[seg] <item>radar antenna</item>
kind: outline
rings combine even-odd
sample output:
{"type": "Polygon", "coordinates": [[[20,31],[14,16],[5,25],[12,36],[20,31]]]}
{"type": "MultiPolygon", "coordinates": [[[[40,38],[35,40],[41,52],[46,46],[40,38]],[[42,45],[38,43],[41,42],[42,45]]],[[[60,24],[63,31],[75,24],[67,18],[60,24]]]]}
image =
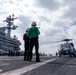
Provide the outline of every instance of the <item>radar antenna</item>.
{"type": "Polygon", "coordinates": [[[2,22],[7,22],[7,28],[6,26],[7,30],[7,35],[10,39],[11,34],[11,30],[17,30],[15,29],[19,26],[14,25],[14,20],[18,18],[14,17],[14,14],[10,15],[6,18],[7,19],[2,22]]]}

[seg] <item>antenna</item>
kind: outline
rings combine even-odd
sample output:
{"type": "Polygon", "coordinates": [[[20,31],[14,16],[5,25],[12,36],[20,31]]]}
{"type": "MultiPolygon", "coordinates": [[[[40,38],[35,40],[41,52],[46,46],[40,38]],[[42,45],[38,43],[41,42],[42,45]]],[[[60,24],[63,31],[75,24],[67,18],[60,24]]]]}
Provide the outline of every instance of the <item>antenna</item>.
{"type": "Polygon", "coordinates": [[[14,25],[14,20],[18,18],[14,17],[14,14],[10,15],[6,18],[7,19],[2,22],[7,22],[7,27],[6,27],[8,31],[7,30],[7,35],[9,38],[11,34],[11,30],[17,30],[15,29],[19,26],[14,25]]]}

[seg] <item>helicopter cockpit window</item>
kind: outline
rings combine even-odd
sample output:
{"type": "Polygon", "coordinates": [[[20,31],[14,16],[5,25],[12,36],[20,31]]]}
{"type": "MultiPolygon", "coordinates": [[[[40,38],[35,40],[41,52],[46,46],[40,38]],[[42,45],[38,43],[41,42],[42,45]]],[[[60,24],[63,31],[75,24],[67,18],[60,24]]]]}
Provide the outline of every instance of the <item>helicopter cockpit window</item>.
{"type": "Polygon", "coordinates": [[[66,44],[65,43],[65,47],[70,48],[71,47],[70,43],[66,44]]]}
{"type": "Polygon", "coordinates": [[[67,50],[71,49],[71,44],[69,43],[63,43],[65,44],[60,44],[60,49],[63,50],[67,50]]]}
{"type": "Polygon", "coordinates": [[[69,43],[67,43],[66,46],[67,48],[71,48],[71,44],[69,43]]]}

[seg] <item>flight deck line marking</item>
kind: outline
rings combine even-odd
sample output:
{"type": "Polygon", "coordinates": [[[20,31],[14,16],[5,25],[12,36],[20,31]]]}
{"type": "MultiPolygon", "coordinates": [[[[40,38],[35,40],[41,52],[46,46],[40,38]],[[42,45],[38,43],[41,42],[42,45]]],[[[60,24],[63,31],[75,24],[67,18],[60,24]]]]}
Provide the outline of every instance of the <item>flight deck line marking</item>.
{"type": "Polygon", "coordinates": [[[10,65],[10,63],[1,63],[0,66],[3,66],[10,65]]]}
{"type": "Polygon", "coordinates": [[[67,66],[71,68],[76,68],[76,66],[67,66]]]}
{"type": "Polygon", "coordinates": [[[20,75],[27,72],[37,68],[48,63],[53,61],[57,59],[55,58],[45,61],[34,64],[24,67],[22,67],[22,68],[10,71],[0,74],[1,75],[20,75]]]}
{"type": "Polygon", "coordinates": [[[2,69],[0,69],[0,72],[2,72],[2,69]]]}

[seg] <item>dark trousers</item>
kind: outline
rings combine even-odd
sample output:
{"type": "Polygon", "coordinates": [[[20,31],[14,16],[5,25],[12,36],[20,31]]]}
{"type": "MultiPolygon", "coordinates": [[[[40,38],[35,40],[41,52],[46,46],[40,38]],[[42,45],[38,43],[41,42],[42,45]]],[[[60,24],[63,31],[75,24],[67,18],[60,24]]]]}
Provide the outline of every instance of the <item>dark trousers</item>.
{"type": "Polygon", "coordinates": [[[25,46],[24,56],[24,60],[29,60],[29,43],[25,43],[24,48],[25,46]]]}
{"type": "Polygon", "coordinates": [[[32,52],[34,45],[35,47],[36,57],[36,61],[37,61],[41,60],[39,58],[39,52],[38,51],[39,47],[38,38],[30,38],[30,46],[29,44],[30,48],[29,50],[30,52],[30,56],[29,54],[30,60],[31,62],[32,58],[32,52]]]}

